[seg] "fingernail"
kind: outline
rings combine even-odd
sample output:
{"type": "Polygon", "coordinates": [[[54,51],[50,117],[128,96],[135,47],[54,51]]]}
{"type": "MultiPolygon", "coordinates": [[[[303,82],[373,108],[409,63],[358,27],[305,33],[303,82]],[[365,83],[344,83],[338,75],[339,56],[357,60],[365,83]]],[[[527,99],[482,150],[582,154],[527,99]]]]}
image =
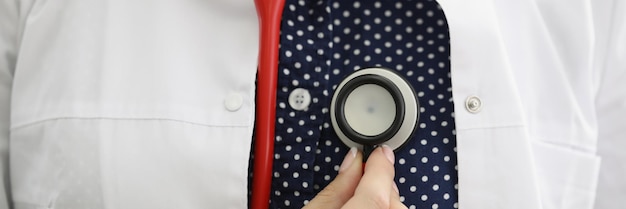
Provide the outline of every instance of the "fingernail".
{"type": "Polygon", "coordinates": [[[382,145],[382,150],[385,155],[389,161],[390,161],[392,165],[395,164],[395,159],[393,151],[388,145],[382,145]]]}
{"type": "Polygon", "coordinates": [[[357,149],[356,147],[352,147],[345,157],[341,165],[340,166],[339,172],[341,172],[345,170],[351,165],[355,158],[357,153],[357,149]]]}

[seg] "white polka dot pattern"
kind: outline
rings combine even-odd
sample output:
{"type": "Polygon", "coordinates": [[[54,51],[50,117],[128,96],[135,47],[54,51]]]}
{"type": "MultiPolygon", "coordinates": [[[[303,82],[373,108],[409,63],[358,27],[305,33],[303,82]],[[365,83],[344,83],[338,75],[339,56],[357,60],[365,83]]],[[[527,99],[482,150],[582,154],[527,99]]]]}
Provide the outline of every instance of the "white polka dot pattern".
{"type": "Polygon", "coordinates": [[[367,67],[377,66],[394,69],[406,78],[415,89],[421,106],[418,124],[419,129],[405,146],[396,151],[396,181],[400,190],[402,201],[410,208],[457,208],[457,180],[453,109],[450,78],[448,29],[444,14],[436,2],[431,0],[375,1],[346,0],[342,1],[304,0],[287,0],[282,20],[277,105],[274,172],[270,208],[301,208],[333,179],[348,148],[340,142],[330,124],[329,109],[330,97],[339,82],[349,73],[367,67]],[[288,104],[289,93],[298,88],[308,89],[312,101],[307,110],[294,110],[288,104]]]}

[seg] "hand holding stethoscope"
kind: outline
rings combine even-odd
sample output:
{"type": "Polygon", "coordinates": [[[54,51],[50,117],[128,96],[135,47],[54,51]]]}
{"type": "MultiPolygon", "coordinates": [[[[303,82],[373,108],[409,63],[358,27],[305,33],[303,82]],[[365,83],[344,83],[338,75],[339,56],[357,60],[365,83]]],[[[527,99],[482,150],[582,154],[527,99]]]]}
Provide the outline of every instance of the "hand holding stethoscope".
{"type": "Polygon", "coordinates": [[[304,209],[331,208],[348,208],[371,209],[406,209],[407,207],[401,202],[397,187],[393,181],[394,175],[394,166],[393,168],[394,157],[393,150],[387,146],[382,146],[373,151],[367,161],[367,166],[363,172],[364,163],[362,163],[363,155],[356,148],[352,148],[345,158],[339,169],[339,174],[332,182],[304,207],[304,209]]]}

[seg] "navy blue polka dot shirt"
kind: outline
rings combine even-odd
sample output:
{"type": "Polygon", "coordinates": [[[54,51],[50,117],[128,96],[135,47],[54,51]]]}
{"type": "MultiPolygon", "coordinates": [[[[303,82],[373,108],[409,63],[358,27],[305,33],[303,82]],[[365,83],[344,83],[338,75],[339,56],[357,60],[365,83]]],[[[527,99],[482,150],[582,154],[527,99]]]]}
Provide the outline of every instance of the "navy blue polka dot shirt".
{"type": "Polygon", "coordinates": [[[270,208],[301,208],[336,177],[340,165],[349,148],[339,140],[330,122],[329,109],[331,98],[337,85],[351,72],[368,67],[383,67],[395,70],[411,83],[417,94],[421,106],[418,129],[408,143],[396,151],[396,182],[400,191],[401,200],[408,208],[458,208],[456,144],[451,82],[448,26],[443,12],[436,1],[427,0],[380,1],[341,0],[286,0],[281,27],[274,164],[270,208]]]}

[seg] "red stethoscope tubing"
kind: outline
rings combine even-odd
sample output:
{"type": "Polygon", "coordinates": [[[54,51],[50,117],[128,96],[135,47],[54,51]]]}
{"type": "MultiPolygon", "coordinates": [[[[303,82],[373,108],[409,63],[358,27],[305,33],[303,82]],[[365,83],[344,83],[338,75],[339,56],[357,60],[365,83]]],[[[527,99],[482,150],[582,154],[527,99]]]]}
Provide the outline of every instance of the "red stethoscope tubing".
{"type": "Polygon", "coordinates": [[[253,180],[252,185],[252,197],[250,205],[252,209],[267,209],[269,204],[269,199],[271,187],[273,162],[275,124],[277,76],[278,72],[279,42],[280,26],[282,11],[284,4],[284,0],[255,0],[256,9],[259,20],[260,34],[260,39],[257,82],[256,107],[256,138],[254,144],[253,180]]]}

